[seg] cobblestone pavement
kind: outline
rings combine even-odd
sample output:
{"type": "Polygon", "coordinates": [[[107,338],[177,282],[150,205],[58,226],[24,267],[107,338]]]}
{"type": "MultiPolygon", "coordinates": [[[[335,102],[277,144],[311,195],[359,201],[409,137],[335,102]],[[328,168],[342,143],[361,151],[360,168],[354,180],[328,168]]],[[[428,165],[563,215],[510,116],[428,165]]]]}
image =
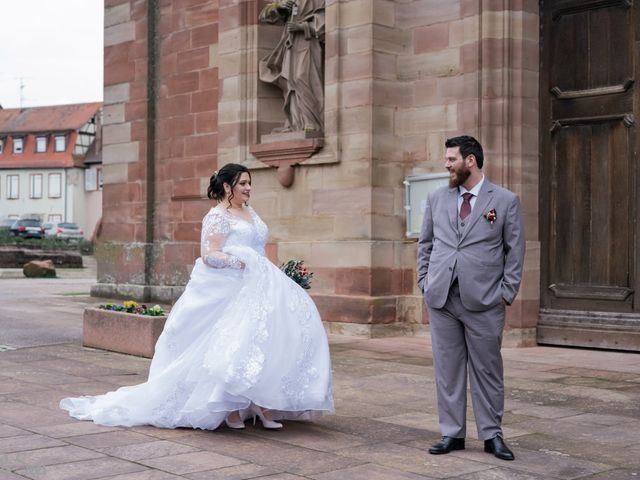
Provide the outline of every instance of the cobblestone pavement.
{"type": "Polygon", "coordinates": [[[640,479],[640,354],[546,347],[504,350],[507,395],[504,423],[505,435],[517,458],[508,463],[483,452],[481,442],[476,439],[471,411],[467,449],[442,456],[428,455],[427,448],[439,439],[432,362],[427,338],[393,338],[366,340],[342,337],[331,337],[336,415],[324,417],[317,422],[288,422],[282,431],[267,431],[249,424],[240,432],[222,428],[212,431],[104,427],[72,419],[56,407],[62,396],[94,394],[145,381],[149,360],[81,347],[79,339],[82,306],[96,302],[85,295],[90,283],[69,278],[61,283],[0,278],[0,345],[20,338],[20,344],[0,352],[0,480],[24,479],[61,480],[117,479],[122,480],[208,479],[338,480],[417,479],[457,478],[471,480],[597,479],[601,480],[640,479]],[[23,305],[29,329],[35,329],[40,318],[45,332],[41,337],[17,334],[15,305],[7,305],[8,299],[29,293],[38,299],[23,305]],[[59,324],[72,333],[50,335],[49,324],[59,324]]]}

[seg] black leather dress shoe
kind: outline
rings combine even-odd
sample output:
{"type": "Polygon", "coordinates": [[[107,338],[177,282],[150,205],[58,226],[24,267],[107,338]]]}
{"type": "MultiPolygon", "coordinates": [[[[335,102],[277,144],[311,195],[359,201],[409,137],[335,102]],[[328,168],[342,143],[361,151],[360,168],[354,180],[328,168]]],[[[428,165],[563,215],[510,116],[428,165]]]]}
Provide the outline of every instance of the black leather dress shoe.
{"type": "Polygon", "coordinates": [[[443,436],[440,441],[436,444],[429,448],[429,453],[434,455],[441,454],[446,454],[454,450],[465,450],[465,438],[455,438],[451,437],[443,436]]]}
{"type": "Polygon", "coordinates": [[[506,445],[503,439],[498,435],[489,440],[485,440],[484,445],[484,451],[489,453],[493,453],[497,458],[504,460],[513,460],[515,459],[514,455],[510,449],[506,445]]]}

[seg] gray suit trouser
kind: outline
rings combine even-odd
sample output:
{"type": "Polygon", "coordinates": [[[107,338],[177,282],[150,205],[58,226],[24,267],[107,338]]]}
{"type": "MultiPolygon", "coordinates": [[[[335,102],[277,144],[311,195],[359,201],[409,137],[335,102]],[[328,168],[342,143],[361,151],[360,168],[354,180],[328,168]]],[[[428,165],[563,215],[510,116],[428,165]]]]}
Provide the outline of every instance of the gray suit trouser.
{"type": "Polygon", "coordinates": [[[428,308],[432,347],[436,381],[439,422],[442,436],[464,438],[466,434],[467,378],[468,370],[474,414],[479,438],[484,441],[498,435],[502,436],[501,424],[504,408],[503,362],[500,349],[505,316],[505,307],[502,303],[486,311],[474,312],[466,310],[461,301],[458,283],[456,280],[450,289],[446,303],[441,309],[428,308]]]}

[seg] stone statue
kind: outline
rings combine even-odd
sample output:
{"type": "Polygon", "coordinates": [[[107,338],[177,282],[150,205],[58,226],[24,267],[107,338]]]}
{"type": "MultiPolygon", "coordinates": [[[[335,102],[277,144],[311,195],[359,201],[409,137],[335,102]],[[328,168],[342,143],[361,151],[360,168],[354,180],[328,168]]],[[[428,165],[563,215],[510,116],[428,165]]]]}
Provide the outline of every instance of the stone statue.
{"type": "Polygon", "coordinates": [[[285,25],[282,35],[275,49],[259,63],[259,77],[262,81],[276,85],[282,90],[284,98],[284,111],[287,117],[283,128],[274,129],[275,132],[303,131],[307,133],[323,133],[324,102],[324,55],[325,11],[324,0],[277,0],[267,4],[260,13],[259,22],[285,25]]]}

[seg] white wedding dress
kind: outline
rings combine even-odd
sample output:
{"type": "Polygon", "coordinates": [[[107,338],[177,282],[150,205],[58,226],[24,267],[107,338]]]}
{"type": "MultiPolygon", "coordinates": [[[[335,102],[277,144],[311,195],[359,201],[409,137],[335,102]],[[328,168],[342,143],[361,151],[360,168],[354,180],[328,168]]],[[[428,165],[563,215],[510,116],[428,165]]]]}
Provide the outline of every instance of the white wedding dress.
{"type": "Polygon", "coordinates": [[[318,311],[307,293],[266,258],[264,252],[268,229],[253,209],[249,208],[253,223],[235,216],[220,205],[211,209],[203,221],[201,249],[202,255],[196,262],[185,290],[172,309],[156,346],[147,382],[101,395],[62,399],[59,406],[76,418],[101,424],[122,426],[149,425],[168,428],[182,427],[216,429],[230,412],[239,410],[243,418],[248,417],[251,403],[272,410],[273,419],[309,419],[322,412],[333,412],[331,364],[327,339],[318,311]]]}

